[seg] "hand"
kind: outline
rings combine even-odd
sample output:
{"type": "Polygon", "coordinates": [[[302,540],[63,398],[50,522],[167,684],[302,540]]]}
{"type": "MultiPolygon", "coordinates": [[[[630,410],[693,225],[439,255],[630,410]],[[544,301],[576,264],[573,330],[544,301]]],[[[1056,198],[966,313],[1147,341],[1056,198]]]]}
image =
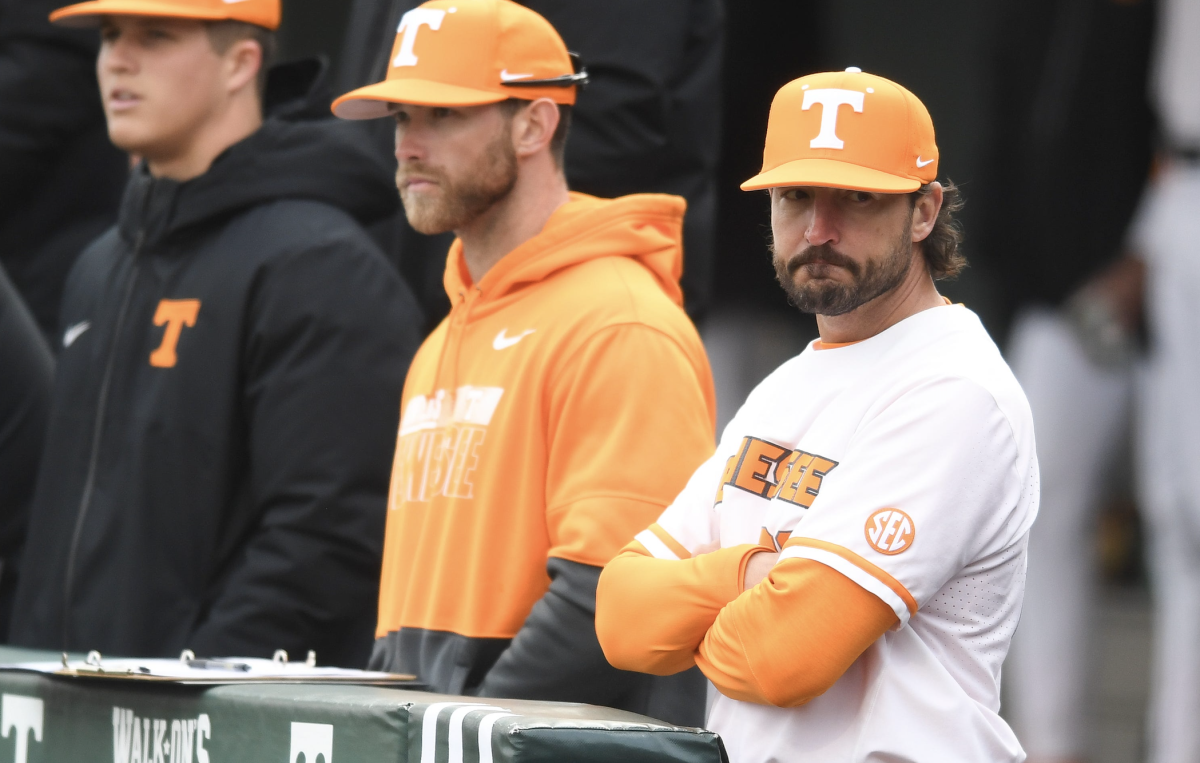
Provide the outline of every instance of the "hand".
{"type": "Polygon", "coordinates": [[[1138,257],[1126,255],[1122,257],[1095,276],[1077,291],[1065,304],[1066,314],[1082,348],[1091,361],[1101,367],[1122,368],[1128,367],[1138,351],[1138,333],[1141,327],[1145,278],[1145,265],[1138,257]]]}
{"type": "Polygon", "coordinates": [[[1141,325],[1146,275],[1146,267],[1143,260],[1135,254],[1126,254],[1114,262],[1090,280],[1081,290],[1091,294],[1107,303],[1116,318],[1129,333],[1136,332],[1141,325]]]}
{"type": "Polygon", "coordinates": [[[778,561],[779,553],[760,551],[752,555],[746,565],[743,583],[743,591],[748,590],[763,580],[778,561]]]}

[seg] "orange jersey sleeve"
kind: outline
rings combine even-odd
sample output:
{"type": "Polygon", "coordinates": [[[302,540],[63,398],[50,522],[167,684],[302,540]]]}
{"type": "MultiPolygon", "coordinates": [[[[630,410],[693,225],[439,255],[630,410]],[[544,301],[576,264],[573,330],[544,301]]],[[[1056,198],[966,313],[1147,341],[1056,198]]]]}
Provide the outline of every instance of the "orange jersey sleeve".
{"type": "Polygon", "coordinates": [[[640,531],[657,519],[714,449],[715,401],[709,368],[697,335],[690,328],[681,326],[676,337],[643,324],[617,324],[600,331],[566,358],[551,386],[548,405],[546,496],[549,556],[595,566],[604,566],[640,531]]]}
{"type": "Polygon", "coordinates": [[[694,666],[697,648],[723,608],[740,595],[746,562],[752,554],[763,549],[750,545],[735,546],[681,560],[655,559],[640,542],[634,541],[607,565],[600,578],[597,594],[596,626],[598,638],[606,657],[613,666],[622,669],[658,675],[674,674],[694,666]]]}
{"type": "Polygon", "coordinates": [[[791,558],[780,561],[763,581],[734,600],[720,612],[700,644],[695,663],[724,695],[740,700],[783,707],[797,707],[824,693],[843,675],[860,655],[899,620],[890,606],[833,568],[812,560],[791,558]]]}

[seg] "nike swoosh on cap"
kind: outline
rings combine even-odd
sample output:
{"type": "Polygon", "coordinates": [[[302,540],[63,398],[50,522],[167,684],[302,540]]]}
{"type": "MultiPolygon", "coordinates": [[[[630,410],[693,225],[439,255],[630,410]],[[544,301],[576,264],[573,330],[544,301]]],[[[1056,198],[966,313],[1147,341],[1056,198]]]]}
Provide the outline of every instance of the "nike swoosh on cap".
{"type": "MultiPolygon", "coordinates": [[[[507,72],[507,68],[500,72],[500,77],[503,82],[508,82],[531,78],[533,77],[533,73],[523,73],[511,74],[507,72]]],[[[234,0],[238,2],[242,0],[234,0]]],[[[230,0],[226,0],[227,3],[230,0]]]]}
{"type": "Polygon", "coordinates": [[[918,168],[922,168],[933,162],[935,160],[926,160],[922,161],[921,157],[919,155],[916,161],[918,168]]]}
{"type": "Polygon", "coordinates": [[[85,320],[67,328],[63,336],[63,347],[68,348],[84,333],[91,328],[90,321],[85,320]]]}
{"type": "Polygon", "coordinates": [[[506,328],[500,331],[493,340],[493,348],[498,351],[506,349],[515,345],[529,335],[535,332],[533,329],[527,330],[514,337],[506,336],[506,328]]]}

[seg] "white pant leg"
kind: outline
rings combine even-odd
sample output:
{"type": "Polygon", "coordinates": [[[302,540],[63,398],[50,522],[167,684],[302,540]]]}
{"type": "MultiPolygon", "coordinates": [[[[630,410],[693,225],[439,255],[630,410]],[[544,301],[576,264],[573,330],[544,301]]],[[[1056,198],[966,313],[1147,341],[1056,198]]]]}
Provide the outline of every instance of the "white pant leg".
{"type": "Polygon", "coordinates": [[[1150,546],[1155,598],[1154,655],[1148,729],[1151,763],[1197,763],[1200,759],[1200,620],[1200,548],[1189,534],[1178,532],[1177,528],[1165,527],[1156,533],[1150,546]]]}
{"type": "Polygon", "coordinates": [[[1056,310],[1028,310],[1017,317],[1009,350],[1009,361],[1029,400],[1033,415],[1041,478],[1040,512],[1031,532],[1027,581],[1022,615],[1005,673],[1014,729],[1031,758],[1082,757],[1087,736],[1084,721],[1095,591],[1094,522],[1106,483],[1103,472],[1111,465],[1128,427],[1132,381],[1131,371],[1100,368],[1089,360],[1067,321],[1056,310]]]}
{"type": "Polygon", "coordinates": [[[1150,325],[1150,351],[1141,387],[1139,418],[1139,496],[1153,541],[1150,563],[1156,606],[1155,648],[1149,728],[1152,763],[1197,763],[1200,759],[1200,167],[1167,169],[1148,198],[1139,221],[1137,240],[1149,263],[1147,315],[1150,325]]]}

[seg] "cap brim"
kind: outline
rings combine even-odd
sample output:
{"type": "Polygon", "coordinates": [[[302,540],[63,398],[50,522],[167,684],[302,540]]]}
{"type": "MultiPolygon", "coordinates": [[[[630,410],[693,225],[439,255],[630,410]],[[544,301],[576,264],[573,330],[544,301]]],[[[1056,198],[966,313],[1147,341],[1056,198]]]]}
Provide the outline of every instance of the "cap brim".
{"type": "Polygon", "coordinates": [[[905,193],[917,190],[923,184],[920,180],[890,174],[877,170],[832,159],[812,158],[791,161],[752,177],[740,186],[742,190],[750,191],[775,187],[808,186],[837,188],[885,193],[905,193]]]}
{"type": "Polygon", "coordinates": [[[363,87],[341,96],[332,105],[333,114],[341,118],[351,120],[373,119],[388,116],[392,111],[391,104],[399,103],[423,106],[446,107],[482,105],[507,100],[507,95],[421,79],[395,79],[363,87]]]}
{"type": "Polygon", "coordinates": [[[98,1],[94,0],[61,8],[50,14],[50,21],[61,25],[83,27],[96,25],[101,17],[113,15],[128,15],[209,20],[220,20],[228,18],[228,14],[220,11],[207,11],[190,8],[184,8],[177,4],[158,2],[154,0],[123,0],[117,3],[110,0],[98,1]]]}

